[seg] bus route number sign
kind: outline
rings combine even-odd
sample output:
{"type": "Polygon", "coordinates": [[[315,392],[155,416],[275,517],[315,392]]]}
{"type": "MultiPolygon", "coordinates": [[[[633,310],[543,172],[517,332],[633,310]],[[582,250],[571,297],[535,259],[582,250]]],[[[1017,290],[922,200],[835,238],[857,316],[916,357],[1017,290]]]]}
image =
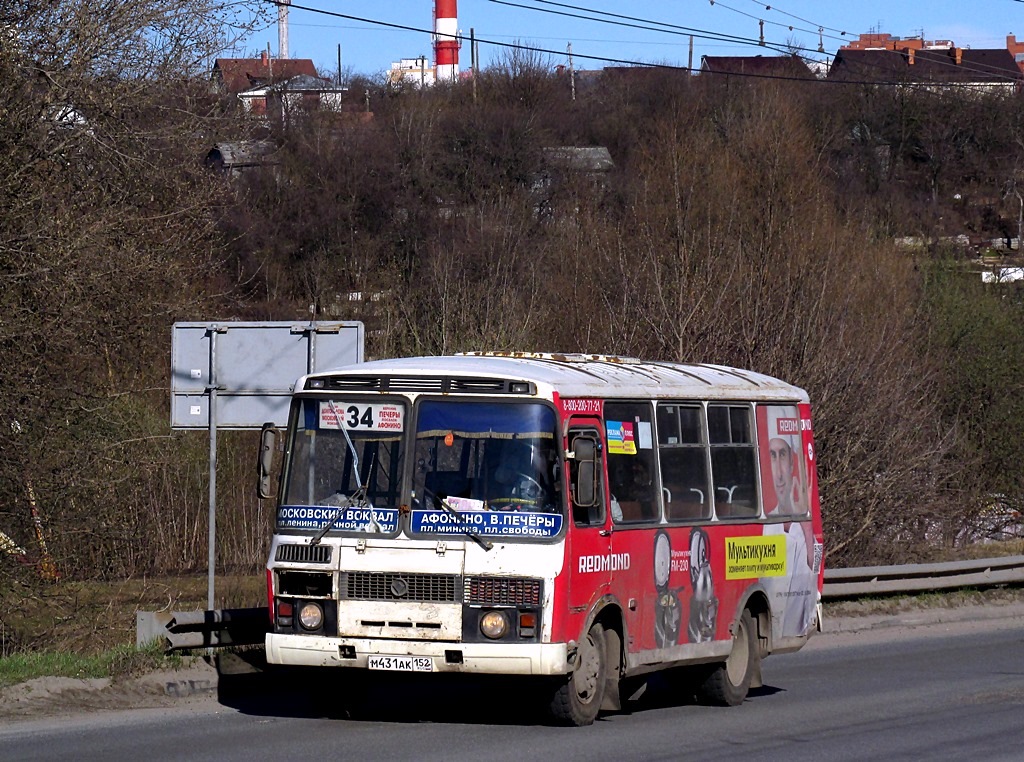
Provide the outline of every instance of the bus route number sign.
{"type": "Polygon", "coordinates": [[[387,404],[363,404],[321,401],[319,415],[320,429],[339,429],[343,425],[345,429],[354,430],[390,431],[401,432],[404,427],[404,409],[401,405],[387,404]]]}

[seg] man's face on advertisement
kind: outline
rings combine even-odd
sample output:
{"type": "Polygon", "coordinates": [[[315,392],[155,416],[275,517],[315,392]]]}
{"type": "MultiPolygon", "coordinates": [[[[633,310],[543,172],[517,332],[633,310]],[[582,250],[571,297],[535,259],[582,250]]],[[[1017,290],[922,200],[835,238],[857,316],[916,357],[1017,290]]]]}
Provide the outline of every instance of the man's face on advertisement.
{"type": "Polygon", "coordinates": [[[773,480],[777,497],[780,504],[789,505],[792,501],[793,469],[793,451],[784,439],[775,438],[770,440],[769,447],[773,480]]]}

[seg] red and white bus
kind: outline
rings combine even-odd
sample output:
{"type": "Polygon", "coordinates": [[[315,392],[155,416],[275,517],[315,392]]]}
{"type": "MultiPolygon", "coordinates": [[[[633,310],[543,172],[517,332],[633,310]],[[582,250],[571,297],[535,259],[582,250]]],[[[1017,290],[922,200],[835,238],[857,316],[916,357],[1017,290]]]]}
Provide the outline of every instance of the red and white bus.
{"type": "MultiPolygon", "coordinates": [[[[589,725],[601,709],[619,709],[619,680],[672,666],[697,665],[701,695],[715,704],[738,705],[760,681],[760,661],[769,654],[800,649],[820,622],[823,546],[809,399],[804,390],[765,375],[727,367],[649,362],[611,356],[484,353],[375,361],[302,377],[297,383],[284,449],[276,522],[267,570],[272,626],[265,643],[269,663],[372,670],[533,675],[548,678],[551,711],[561,723],[589,725]]],[[[268,496],[277,431],[267,425],[262,443],[261,494],[268,496]]]]}

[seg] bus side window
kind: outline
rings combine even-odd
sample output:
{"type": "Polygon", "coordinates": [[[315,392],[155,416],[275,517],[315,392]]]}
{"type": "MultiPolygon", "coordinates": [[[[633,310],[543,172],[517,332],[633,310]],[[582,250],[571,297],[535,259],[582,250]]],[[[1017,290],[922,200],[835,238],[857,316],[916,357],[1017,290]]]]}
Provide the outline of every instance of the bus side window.
{"type": "Polygon", "coordinates": [[[612,502],[612,516],[616,523],[658,522],[661,514],[657,482],[651,404],[638,402],[608,402],[605,407],[606,431],[608,442],[608,471],[610,498],[612,502]]]}
{"type": "Polygon", "coordinates": [[[657,426],[663,497],[665,502],[666,519],[673,522],[711,518],[711,498],[707,475],[707,460],[702,409],[700,404],[659,403],[657,410],[657,426]]]}
{"type": "Polygon", "coordinates": [[[713,496],[716,515],[723,518],[749,517],[758,515],[759,511],[756,487],[756,456],[750,407],[745,405],[709,405],[707,409],[711,454],[712,476],[714,491],[713,496]]]}

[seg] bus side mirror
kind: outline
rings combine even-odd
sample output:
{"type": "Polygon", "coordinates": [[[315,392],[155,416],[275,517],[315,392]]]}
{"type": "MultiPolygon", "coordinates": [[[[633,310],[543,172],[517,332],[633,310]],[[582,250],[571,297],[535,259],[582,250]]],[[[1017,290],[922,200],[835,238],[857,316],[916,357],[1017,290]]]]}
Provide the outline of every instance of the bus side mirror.
{"type": "Polygon", "coordinates": [[[573,500],[576,506],[583,508],[591,507],[597,504],[598,498],[598,451],[597,444],[594,439],[584,436],[577,436],[572,443],[572,459],[576,462],[575,477],[572,485],[573,495],[573,500]]]}
{"type": "Polygon", "coordinates": [[[261,433],[260,446],[258,457],[258,494],[261,499],[268,499],[276,497],[276,492],[271,490],[272,478],[278,432],[276,425],[269,422],[263,425],[261,433]]]}

